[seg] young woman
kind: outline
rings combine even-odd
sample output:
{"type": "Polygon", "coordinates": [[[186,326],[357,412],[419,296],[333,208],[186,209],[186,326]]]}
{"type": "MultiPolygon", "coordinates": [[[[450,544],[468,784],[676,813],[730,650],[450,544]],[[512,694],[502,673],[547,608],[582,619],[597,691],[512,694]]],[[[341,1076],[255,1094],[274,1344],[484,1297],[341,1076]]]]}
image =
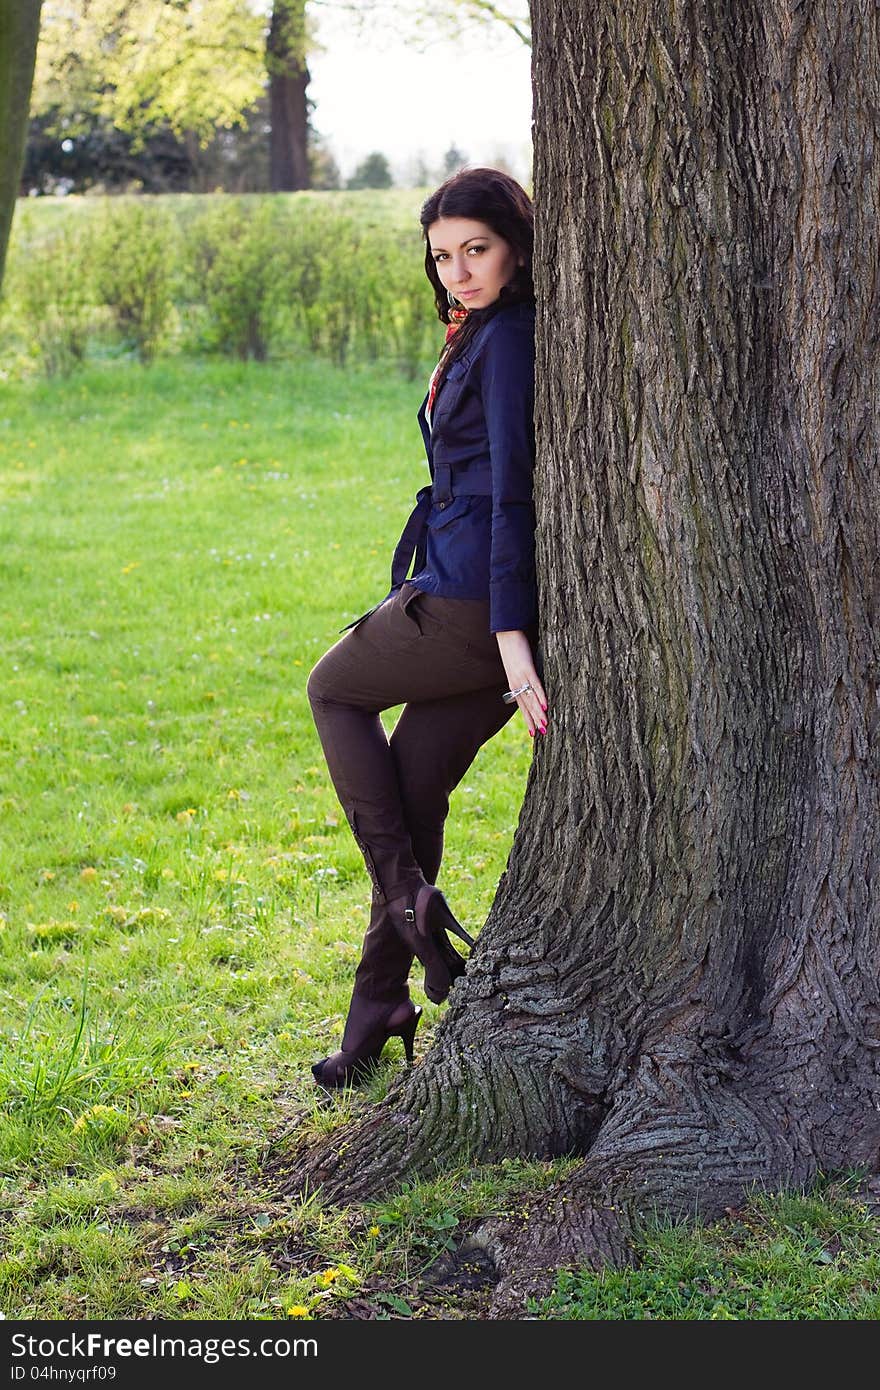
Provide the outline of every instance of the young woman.
{"type": "Polygon", "coordinates": [[[533,499],[534,295],[532,279],[533,209],[526,192],[508,175],[480,167],[452,176],[423,204],[420,219],[426,244],[425,264],[441,321],[447,324],[446,342],[418,415],[433,482],[421,490],[393,557],[390,595],[356,621],[316,665],[307,682],[310,702],[330,774],[373,883],[371,916],[340,1049],[312,1068],[318,1084],[330,1090],[363,1079],[391,1036],[402,1037],[409,1062],[421,1010],[409,1000],[407,981],[413,955],[425,966],[425,993],[441,1003],[466,966],[446,933],[473,944],[435,885],[441,861],[448,799],[481,747],[520,708],[529,736],[546,733],[547,701],[535,664],[537,645],[533,499]],[[396,704],[406,704],[389,740],[378,713],[396,704]]]}

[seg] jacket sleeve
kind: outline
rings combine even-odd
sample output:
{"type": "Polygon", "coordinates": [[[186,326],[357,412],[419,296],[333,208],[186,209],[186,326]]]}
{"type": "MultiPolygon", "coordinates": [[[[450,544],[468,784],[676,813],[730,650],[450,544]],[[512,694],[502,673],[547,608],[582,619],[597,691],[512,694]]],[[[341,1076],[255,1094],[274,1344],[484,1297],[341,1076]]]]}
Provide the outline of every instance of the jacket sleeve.
{"type": "Polygon", "coordinates": [[[492,498],[490,576],[490,632],[525,628],[538,617],[535,575],[535,520],[533,500],[534,436],[534,340],[532,323],[523,321],[503,325],[490,337],[481,356],[481,392],[489,443],[492,477],[492,498]]]}

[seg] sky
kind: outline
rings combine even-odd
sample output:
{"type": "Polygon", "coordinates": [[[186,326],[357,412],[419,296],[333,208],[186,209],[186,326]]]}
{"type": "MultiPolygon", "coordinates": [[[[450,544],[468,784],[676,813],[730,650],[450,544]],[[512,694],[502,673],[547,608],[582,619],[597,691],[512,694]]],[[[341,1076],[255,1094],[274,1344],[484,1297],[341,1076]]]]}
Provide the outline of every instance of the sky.
{"type": "Polygon", "coordinates": [[[454,143],[469,164],[496,163],[500,157],[513,174],[523,180],[529,177],[531,153],[530,49],[501,26],[473,28],[460,40],[436,39],[421,50],[384,30],[357,33],[343,15],[323,8],[318,23],[318,38],[325,51],[311,53],[308,67],[313,78],[308,93],[316,103],[313,125],[325,138],[345,178],[367,154],[379,150],[388,157],[397,182],[405,182],[419,156],[433,169],[441,164],[443,154],[454,143]]]}

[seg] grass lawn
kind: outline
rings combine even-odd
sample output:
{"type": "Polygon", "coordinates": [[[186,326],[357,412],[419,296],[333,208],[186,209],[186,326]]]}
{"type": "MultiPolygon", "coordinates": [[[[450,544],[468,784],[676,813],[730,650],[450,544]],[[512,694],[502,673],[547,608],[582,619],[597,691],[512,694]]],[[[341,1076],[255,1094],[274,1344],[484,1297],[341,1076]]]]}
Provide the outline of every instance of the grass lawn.
{"type": "MultiPolygon", "coordinates": [[[[259,365],[168,361],[151,368],[96,365],[63,383],[0,386],[0,614],[5,680],[0,727],[0,1170],[3,1179],[0,1308],[7,1318],[480,1317],[489,1291],[479,1273],[427,1285],[420,1276],[482,1213],[517,1207],[565,1166],[516,1161],[414,1187],[365,1209],[280,1200],[260,1188],[261,1161],[290,1131],[322,1133],[383,1093],[402,1060],[396,1040],[367,1093],[319,1104],[308,1064],[337,1045],[367,916],[368,880],[326,774],[304,694],[308,671],[345,623],[386,592],[391,549],[425,471],[413,385],[378,367],[342,371],[313,362],[259,365]]],[[[841,1185],[812,1198],[755,1202],[717,1232],[646,1232],[641,1270],[612,1276],[566,1275],[537,1316],[557,1318],[871,1318],[880,1316],[876,1223],[841,1185]]],[[[514,832],[532,745],[516,720],[486,748],[454,797],[442,882],[468,925],[484,920],[514,832]]],[[[414,989],[427,1014],[416,1045],[426,1050],[440,1012],[414,989]]]]}

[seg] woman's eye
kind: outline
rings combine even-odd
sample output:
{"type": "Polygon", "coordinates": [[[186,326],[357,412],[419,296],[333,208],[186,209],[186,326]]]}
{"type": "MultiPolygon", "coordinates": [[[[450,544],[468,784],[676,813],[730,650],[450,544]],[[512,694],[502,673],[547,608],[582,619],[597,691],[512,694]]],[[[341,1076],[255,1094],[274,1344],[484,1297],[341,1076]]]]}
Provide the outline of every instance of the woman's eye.
{"type": "MultiPolygon", "coordinates": [[[[487,246],[477,245],[468,248],[468,254],[471,252],[476,252],[481,253],[487,250],[487,246]]],[[[436,254],[434,257],[435,264],[440,262],[440,261],[448,259],[448,253],[441,253],[436,254]]]]}

